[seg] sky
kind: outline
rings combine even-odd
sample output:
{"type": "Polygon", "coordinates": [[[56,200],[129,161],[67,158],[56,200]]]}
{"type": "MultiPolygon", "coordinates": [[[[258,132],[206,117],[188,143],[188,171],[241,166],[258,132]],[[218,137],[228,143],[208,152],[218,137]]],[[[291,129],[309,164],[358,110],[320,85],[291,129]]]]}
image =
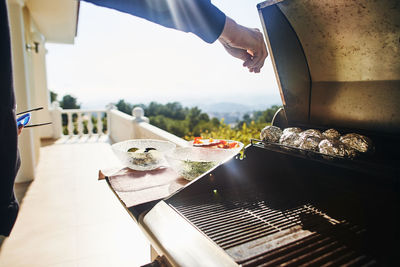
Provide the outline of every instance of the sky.
{"type": "MultiPolygon", "coordinates": [[[[241,61],[229,55],[218,41],[209,45],[193,34],[166,28],[143,19],[81,1],[77,36],[73,45],[59,44],[46,44],[47,52],[46,62],[47,66],[48,88],[61,96],[72,93],[85,108],[102,108],[109,103],[115,103],[120,99],[124,99],[131,103],[148,103],[153,100],[162,103],[178,101],[185,105],[201,103],[232,102],[258,106],[263,105],[280,104],[280,96],[269,56],[260,74],[249,73],[242,65],[241,61]]],[[[248,27],[262,29],[256,6],[261,0],[216,0],[211,2],[238,23],[248,27]]]]}

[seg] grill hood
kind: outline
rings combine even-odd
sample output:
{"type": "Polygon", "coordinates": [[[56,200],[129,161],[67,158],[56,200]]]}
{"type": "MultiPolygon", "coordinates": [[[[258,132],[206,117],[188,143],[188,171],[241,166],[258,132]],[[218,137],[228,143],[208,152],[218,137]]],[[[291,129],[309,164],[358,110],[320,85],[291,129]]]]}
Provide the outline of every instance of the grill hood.
{"type": "Polygon", "coordinates": [[[400,2],[396,0],[367,1],[289,0],[283,1],[271,0],[258,4],[258,8],[271,58],[273,63],[283,104],[285,117],[289,125],[308,127],[316,126],[343,129],[357,129],[361,132],[395,135],[400,134],[400,2]]]}

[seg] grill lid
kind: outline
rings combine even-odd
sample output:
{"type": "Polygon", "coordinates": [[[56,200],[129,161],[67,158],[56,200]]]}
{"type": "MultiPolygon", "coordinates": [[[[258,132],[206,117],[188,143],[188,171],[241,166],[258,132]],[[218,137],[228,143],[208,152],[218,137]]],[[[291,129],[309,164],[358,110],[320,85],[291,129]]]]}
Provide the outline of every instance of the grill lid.
{"type": "Polygon", "coordinates": [[[258,5],[259,13],[263,24],[268,47],[274,67],[287,119],[290,125],[309,126],[322,126],[353,129],[389,134],[400,134],[400,2],[396,0],[368,1],[349,1],[345,0],[333,1],[309,0],[268,0],[258,5]]]}

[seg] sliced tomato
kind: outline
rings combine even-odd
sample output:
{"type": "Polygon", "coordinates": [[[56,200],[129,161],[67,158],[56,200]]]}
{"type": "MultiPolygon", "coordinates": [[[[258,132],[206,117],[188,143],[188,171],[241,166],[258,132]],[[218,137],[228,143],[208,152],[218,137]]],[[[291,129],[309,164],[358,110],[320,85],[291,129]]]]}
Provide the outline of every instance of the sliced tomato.
{"type": "Polygon", "coordinates": [[[202,137],[195,137],[193,143],[194,144],[201,144],[204,142],[201,141],[202,137]]]}
{"type": "Polygon", "coordinates": [[[239,144],[236,142],[231,142],[233,143],[229,143],[229,148],[234,148],[239,147],[239,144]]]}

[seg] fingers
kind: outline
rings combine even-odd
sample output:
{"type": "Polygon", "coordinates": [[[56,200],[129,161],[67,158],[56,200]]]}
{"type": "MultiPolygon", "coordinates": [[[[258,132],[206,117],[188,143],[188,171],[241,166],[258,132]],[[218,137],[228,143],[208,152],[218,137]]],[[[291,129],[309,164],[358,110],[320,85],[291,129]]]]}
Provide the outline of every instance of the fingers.
{"type": "Polygon", "coordinates": [[[243,66],[249,68],[250,72],[252,72],[259,73],[261,68],[263,67],[265,60],[267,56],[268,55],[266,51],[261,51],[261,53],[253,55],[255,56],[253,57],[251,57],[243,63],[243,66]]]}
{"type": "Polygon", "coordinates": [[[251,55],[246,52],[245,50],[237,48],[232,47],[226,44],[223,44],[224,47],[228,53],[232,55],[232,56],[242,60],[246,62],[247,61],[251,59],[251,55]]]}
{"type": "Polygon", "coordinates": [[[247,52],[250,56],[250,58],[243,63],[243,66],[248,68],[250,72],[259,73],[261,68],[263,67],[264,63],[265,60],[268,55],[262,34],[261,33],[258,29],[251,29],[251,37],[254,37],[246,40],[246,42],[247,52]]]}
{"type": "Polygon", "coordinates": [[[253,51],[249,51],[253,56],[251,60],[247,61],[244,65],[250,69],[260,69],[263,67],[264,63],[265,60],[268,55],[264,42],[262,34],[257,29],[255,32],[255,38],[253,44],[255,48],[253,48],[253,51]]]}
{"type": "Polygon", "coordinates": [[[250,55],[245,51],[241,49],[234,48],[235,51],[236,49],[236,52],[234,52],[238,55],[234,57],[236,57],[244,61],[244,62],[248,62],[246,61],[251,60],[251,55],[250,55]]]}
{"type": "Polygon", "coordinates": [[[18,127],[17,131],[19,131],[17,133],[19,137],[20,133],[21,135],[22,129],[25,127],[22,126],[18,127]]]}

